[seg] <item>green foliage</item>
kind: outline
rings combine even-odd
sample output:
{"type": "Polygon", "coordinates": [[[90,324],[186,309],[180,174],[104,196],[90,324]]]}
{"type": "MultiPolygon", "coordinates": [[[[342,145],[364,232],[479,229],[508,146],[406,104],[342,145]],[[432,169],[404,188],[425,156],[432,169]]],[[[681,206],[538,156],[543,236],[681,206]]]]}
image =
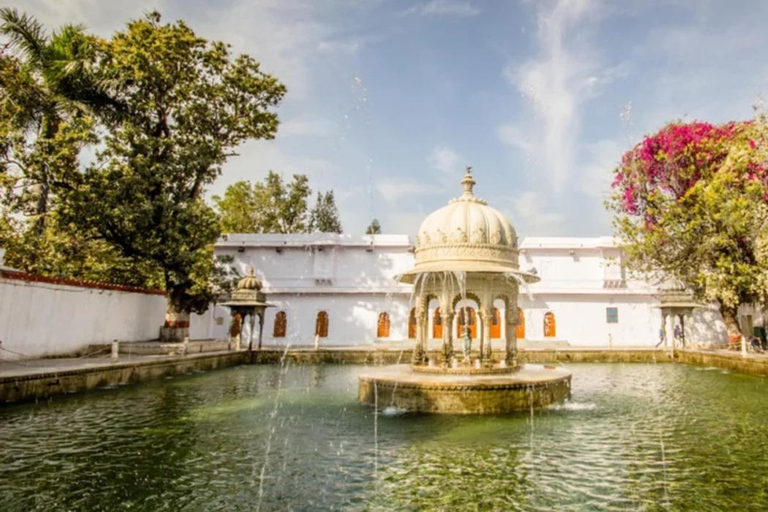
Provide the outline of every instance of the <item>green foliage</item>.
{"type": "Polygon", "coordinates": [[[366,229],[366,230],[365,234],[372,235],[377,234],[381,234],[381,226],[378,220],[379,219],[374,218],[366,229]]]}
{"type": "Polygon", "coordinates": [[[249,181],[239,181],[227,187],[223,197],[217,196],[212,196],[219,216],[220,228],[223,233],[251,233],[258,232],[258,219],[256,215],[256,206],[255,193],[249,181]]]}
{"type": "Polygon", "coordinates": [[[339,217],[338,211],[335,202],[333,190],[324,193],[318,192],[317,197],[316,204],[311,213],[310,218],[310,227],[312,231],[324,233],[342,233],[343,229],[339,217]]]}
{"type": "Polygon", "coordinates": [[[309,224],[309,216],[307,200],[311,192],[306,175],[293,175],[292,181],[286,184],[281,176],[271,170],[264,181],[253,184],[245,181],[236,182],[228,187],[223,197],[214,196],[214,201],[219,212],[222,231],[228,233],[300,233],[307,232],[309,224]]]}

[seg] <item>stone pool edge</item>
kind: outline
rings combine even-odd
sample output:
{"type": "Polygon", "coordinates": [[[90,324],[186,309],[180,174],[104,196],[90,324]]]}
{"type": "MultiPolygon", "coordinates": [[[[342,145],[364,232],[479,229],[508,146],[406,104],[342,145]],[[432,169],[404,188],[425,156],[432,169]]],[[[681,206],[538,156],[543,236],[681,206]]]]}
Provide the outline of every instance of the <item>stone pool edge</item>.
{"type": "MultiPolygon", "coordinates": [[[[18,374],[0,376],[0,405],[4,403],[42,399],[57,395],[70,394],[104,387],[134,383],[196,371],[205,371],[245,364],[277,364],[282,360],[290,364],[361,364],[378,365],[410,362],[411,350],[381,349],[374,347],[370,349],[349,349],[339,348],[325,349],[299,348],[288,350],[273,348],[265,348],[249,355],[247,351],[212,352],[159,358],[149,360],[110,362],[95,362],[83,359],[84,366],[58,370],[43,369],[33,373],[23,366],[31,361],[21,361],[18,374]]],[[[661,363],[674,362],[706,367],[715,367],[748,375],[768,377],[768,356],[750,355],[743,357],[737,352],[722,351],[680,350],[674,354],[656,349],[575,349],[559,348],[555,349],[527,349],[519,351],[522,362],[538,364],[597,363],[661,363]]],[[[500,351],[495,357],[501,358],[500,351]]]]}
{"type": "Polygon", "coordinates": [[[84,367],[31,373],[27,371],[19,375],[5,375],[0,377],[0,403],[5,403],[45,399],[52,396],[76,393],[111,386],[130,384],[151,380],[166,376],[183,374],[194,371],[207,371],[248,363],[248,352],[234,352],[206,353],[149,360],[94,364],[84,367]]]}

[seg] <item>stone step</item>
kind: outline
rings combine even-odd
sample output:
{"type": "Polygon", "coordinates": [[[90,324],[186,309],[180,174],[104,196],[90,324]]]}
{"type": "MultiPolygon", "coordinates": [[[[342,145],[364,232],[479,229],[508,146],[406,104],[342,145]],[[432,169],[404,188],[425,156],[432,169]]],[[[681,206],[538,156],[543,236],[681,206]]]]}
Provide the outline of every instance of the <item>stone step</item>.
{"type": "MultiPolygon", "coordinates": [[[[172,343],[156,341],[149,341],[147,342],[121,342],[119,345],[119,353],[131,355],[178,355],[182,353],[184,347],[183,343],[172,343]]],[[[189,342],[187,349],[188,354],[212,352],[229,351],[234,350],[234,342],[218,340],[197,340],[189,342]]],[[[89,352],[108,354],[111,349],[111,345],[89,345],[89,352]]]]}

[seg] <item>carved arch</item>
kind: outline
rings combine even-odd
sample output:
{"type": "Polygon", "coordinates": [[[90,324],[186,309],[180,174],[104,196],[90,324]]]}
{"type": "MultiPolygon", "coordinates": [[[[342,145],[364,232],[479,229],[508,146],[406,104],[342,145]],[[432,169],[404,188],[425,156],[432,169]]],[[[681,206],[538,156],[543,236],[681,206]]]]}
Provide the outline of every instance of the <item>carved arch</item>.
{"type": "Polygon", "coordinates": [[[551,310],[544,315],[543,325],[544,335],[545,338],[552,338],[556,337],[556,320],[555,315],[551,310]]]}
{"type": "Polygon", "coordinates": [[[390,315],[386,312],[381,312],[378,317],[377,334],[377,338],[389,338],[390,334],[390,315]]]}

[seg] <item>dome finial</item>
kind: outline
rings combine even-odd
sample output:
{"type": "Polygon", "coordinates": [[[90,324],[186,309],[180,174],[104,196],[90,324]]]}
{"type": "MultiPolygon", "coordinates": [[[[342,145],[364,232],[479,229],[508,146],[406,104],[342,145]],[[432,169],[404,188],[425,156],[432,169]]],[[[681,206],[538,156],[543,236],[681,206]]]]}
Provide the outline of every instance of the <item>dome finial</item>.
{"type": "Polygon", "coordinates": [[[463,197],[474,197],[473,188],[476,183],[472,175],[472,166],[466,165],[466,173],[463,178],[461,182],[464,188],[464,192],[463,197]]]}

